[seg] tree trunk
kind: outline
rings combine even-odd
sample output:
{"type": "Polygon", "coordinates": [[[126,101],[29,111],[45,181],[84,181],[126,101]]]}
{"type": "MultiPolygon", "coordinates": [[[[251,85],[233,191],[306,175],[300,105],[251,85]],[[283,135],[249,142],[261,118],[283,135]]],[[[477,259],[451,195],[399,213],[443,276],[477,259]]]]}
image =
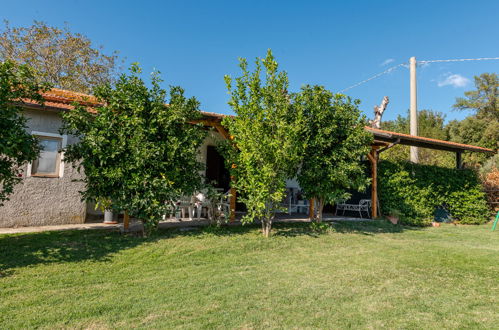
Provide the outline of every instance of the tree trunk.
{"type": "Polygon", "coordinates": [[[312,222],[316,222],[317,220],[316,215],[316,211],[317,207],[318,199],[314,197],[314,198],[311,199],[312,203],[312,214],[310,219],[312,222]]]}
{"type": "Polygon", "coordinates": [[[317,199],[318,203],[317,218],[317,223],[321,223],[323,219],[323,215],[324,201],[323,199],[317,199]]]}
{"type": "Polygon", "coordinates": [[[274,212],[273,214],[274,209],[271,202],[266,204],[266,209],[265,214],[262,220],[261,219],[262,227],[262,232],[264,236],[265,237],[269,237],[270,235],[272,223],[275,215],[274,212]]]}
{"type": "Polygon", "coordinates": [[[262,226],[262,232],[264,236],[268,238],[270,236],[273,219],[273,215],[272,217],[266,217],[261,220],[262,226]]]}

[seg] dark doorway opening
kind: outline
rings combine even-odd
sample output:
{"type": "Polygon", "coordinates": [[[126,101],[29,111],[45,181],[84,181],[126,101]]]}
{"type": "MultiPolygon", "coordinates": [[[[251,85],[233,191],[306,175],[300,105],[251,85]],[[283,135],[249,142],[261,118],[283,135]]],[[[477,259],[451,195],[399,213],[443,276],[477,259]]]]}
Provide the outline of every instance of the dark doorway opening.
{"type": "Polygon", "coordinates": [[[224,159],[217,150],[215,146],[207,146],[206,171],[206,177],[207,183],[210,183],[214,185],[214,187],[223,189],[224,192],[228,191],[230,187],[230,172],[226,169],[224,159]]]}

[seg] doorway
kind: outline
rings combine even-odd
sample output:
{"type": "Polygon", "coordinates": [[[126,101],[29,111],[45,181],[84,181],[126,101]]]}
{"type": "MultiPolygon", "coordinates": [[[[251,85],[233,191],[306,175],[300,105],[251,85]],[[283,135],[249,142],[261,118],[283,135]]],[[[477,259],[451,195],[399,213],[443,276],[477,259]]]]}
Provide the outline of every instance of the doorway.
{"type": "Polygon", "coordinates": [[[215,146],[207,146],[206,169],[206,177],[207,183],[212,183],[215,188],[221,188],[225,192],[229,190],[230,186],[230,174],[225,165],[224,157],[220,154],[215,146]]]}

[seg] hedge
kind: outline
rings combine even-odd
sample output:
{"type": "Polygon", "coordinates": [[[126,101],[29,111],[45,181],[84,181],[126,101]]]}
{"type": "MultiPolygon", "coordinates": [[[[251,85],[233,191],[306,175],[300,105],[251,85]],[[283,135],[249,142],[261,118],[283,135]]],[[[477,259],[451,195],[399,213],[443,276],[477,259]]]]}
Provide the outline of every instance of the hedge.
{"type": "Polygon", "coordinates": [[[464,224],[481,224],[488,221],[488,208],[486,202],[486,196],[482,189],[478,176],[475,171],[468,169],[456,169],[425,165],[421,165],[408,162],[400,162],[380,161],[379,166],[378,182],[379,188],[380,206],[383,214],[389,214],[396,209],[400,214],[400,221],[404,224],[422,226],[430,225],[433,220],[435,211],[437,207],[443,206],[448,210],[455,221],[464,224]]]}

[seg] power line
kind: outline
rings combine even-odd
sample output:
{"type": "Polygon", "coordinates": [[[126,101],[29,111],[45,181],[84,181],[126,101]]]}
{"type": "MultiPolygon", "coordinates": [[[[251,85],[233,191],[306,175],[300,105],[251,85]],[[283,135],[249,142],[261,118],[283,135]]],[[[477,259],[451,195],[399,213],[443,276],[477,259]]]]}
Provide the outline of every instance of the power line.
{"type": "MultiPolygon", "coordinates": [[[[342,93],[356,87],[361,85],[369,81],[377,78],[383,75],[391,72],[401,66],[407,66],[407,64],[406,63],[402,63],[395,66],[388,68],[388,69],[373,76],[357,83],[339,91],[339,93],[342,93]]],[[[491,57],[489,58],[479,58],[457,59],[434,60],[427,60],[417,61],[417,63],[425,64],[428,63],[432,63],[453,62],[476,61],[495,60],[499,60],[499,57],[491,57]]]]}
{"type": "Polygon", "coordinates": [[[481,58],[463,59],[455,59],[437,60],[430,60],[416,61],[419,63],[428,63],[447,62],[456,62],[471,61],[475,61],[494,60],[499,60],[499,57],[494,57],[490,58],[481,58]]]}
{"type": "Polygon", "coordinates": [[[342,93],[353,88],[363,84],[369,81],[379,77],[385,74],[389,73],[393,71],[399,67],[406,65],[405,63],[402,63],[395,66],[391,67],[386,70],[375,75],[369,78],[359,82],[344,89],[339,91],[339,93],[342,93]]]}

